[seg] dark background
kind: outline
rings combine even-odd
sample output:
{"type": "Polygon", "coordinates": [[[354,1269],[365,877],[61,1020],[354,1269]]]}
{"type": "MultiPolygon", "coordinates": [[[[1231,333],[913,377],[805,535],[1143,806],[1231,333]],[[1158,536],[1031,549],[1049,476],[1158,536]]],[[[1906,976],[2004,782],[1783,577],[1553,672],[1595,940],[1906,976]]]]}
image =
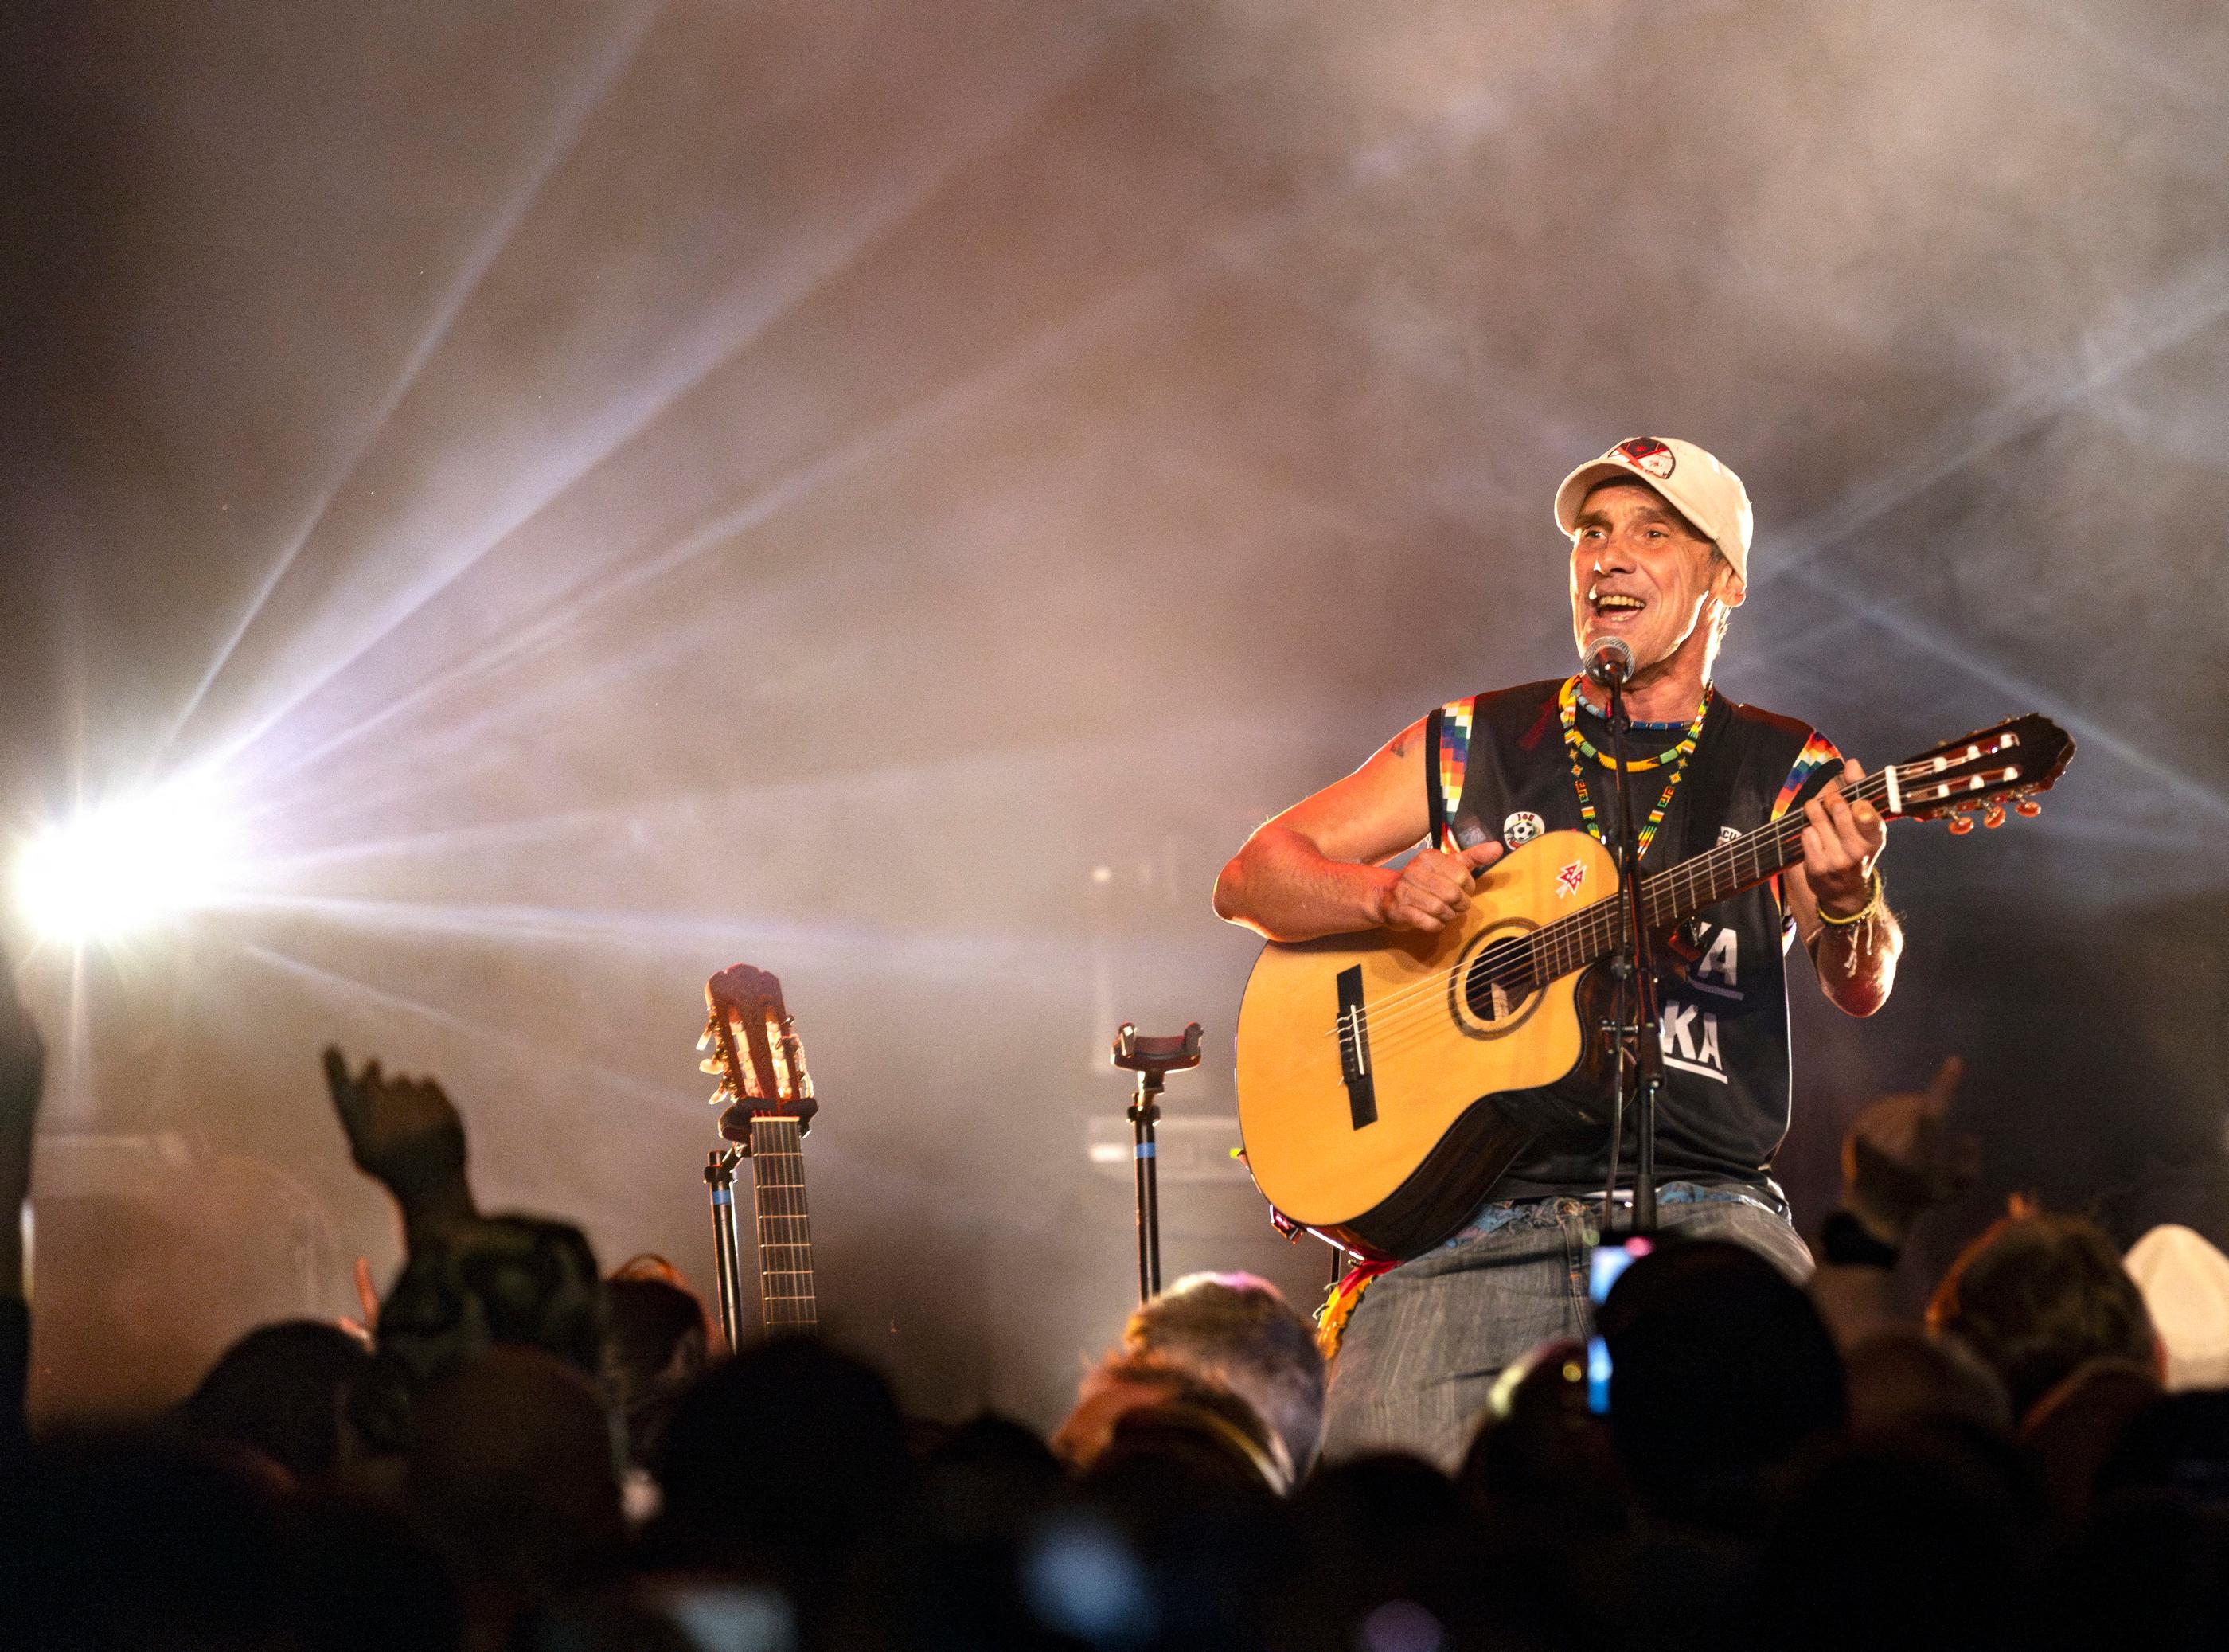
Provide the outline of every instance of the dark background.
{"type": "MultiPolygon", "coordinates": [[[[5,344],[0,350],[0,790],[10,830],[179,771],[212,772],[248,818],[253,869],[224,906],[112,953],[14,948],[56,1053],[42,1151],[37,1398],[48,1415],[174,1394],[246,1324],[280,1312],[353,1310],[350,1260],[391,1270],[400,1246],[382,1200],[350,1170],[316,1072],[324,1040],[441,1077],[467,1113],[483,1202],[575,1216],[609,1263],[654,1248],[706,1282],[700,983],[738,958],[781,974],[827,1104],[808,1151],[825,1311],[927,1412],[1054,1415],[1130,1291],[1127,1182],[1086,1149],[1121,1132],[1113,1025],[1207,1025],[1211,1062],[1171,1091],[1202,1164],[1234,1141],[1228,1038],[1253,943],[1207,910],[1213,871],[1250,827],[1446,697],[1568,668],[1568,620],[1550,494],[1569,466],[1634,433],[1688,436],[1742,472],[1759,511],[1754,586],[1721,665],[1731,693],[1810,719],[1872,765],[2028,708],[2064,721],[2082,750],[2041,819],[1964,839],[1903,827],[1887,863],[1911,939],[1897,999],[1871,1024],[1842,1022],[1798,975],[1798,1116],[1782,1167],[1808,1218],[1831,1199],[1838,1135],[1865,1097],[1969,1056],[1958,1116],[1987,1137],[1988,1186],[1926,1230],[1932,1260],[2021,1187],[2134,1230],[2167,1214],[2222,1232],[2225,841],[2229,839],[2225,462],[2229,443],[2229,17],[2214,3],[1674,3],[797,0],[792,3],[21,3],[0,24],[5,344]]],[[[1230,1171],[1166,1186],[1172,1268],[1247,1265],[1312,1292],[1326,1254],[1279,1242],[1230,1171]]]]}

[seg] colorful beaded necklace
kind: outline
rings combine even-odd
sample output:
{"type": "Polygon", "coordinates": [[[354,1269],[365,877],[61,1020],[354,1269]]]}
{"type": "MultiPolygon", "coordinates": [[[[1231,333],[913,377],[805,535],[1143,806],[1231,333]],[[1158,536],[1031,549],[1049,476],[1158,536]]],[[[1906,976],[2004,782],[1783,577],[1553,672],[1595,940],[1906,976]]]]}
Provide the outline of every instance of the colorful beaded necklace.
{"type": "MultiPolygon", "coordinates": [[[[1628,773],[1646,772],[1670,763],[1672,769],[1662,792],[1638,833],[1638,856],[1645,858],[1684,773],[1686,760],[1695,749],[1712,701],[1712,691],[1707,685],[1696,713],[1676,743],[1654,757],[1627,760],[1628,773]]],[[[1596,749],[1578,730],[1577,716],[1580,678],[1575,676],[1568,680],[1558,695],[1562,726],[1584,830],[1607,846],[1608,841],[1601,827],[1585,781],[1583,755],[1614,770],[1616,759],[1596,749]]]]}

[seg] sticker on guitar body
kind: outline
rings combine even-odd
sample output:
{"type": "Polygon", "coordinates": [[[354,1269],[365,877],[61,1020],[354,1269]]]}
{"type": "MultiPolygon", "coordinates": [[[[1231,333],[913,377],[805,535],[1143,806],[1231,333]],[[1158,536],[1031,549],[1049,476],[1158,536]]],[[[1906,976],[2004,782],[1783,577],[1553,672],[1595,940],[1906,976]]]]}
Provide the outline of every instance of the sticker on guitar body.
{"type": "Polygon", "coordinates": [[[1561,900],[1576,892],[1586,880],[1587,870],[1583,863],[1573,862],[1564,865],[1557,875],[1558,899],[1561,900]]]}

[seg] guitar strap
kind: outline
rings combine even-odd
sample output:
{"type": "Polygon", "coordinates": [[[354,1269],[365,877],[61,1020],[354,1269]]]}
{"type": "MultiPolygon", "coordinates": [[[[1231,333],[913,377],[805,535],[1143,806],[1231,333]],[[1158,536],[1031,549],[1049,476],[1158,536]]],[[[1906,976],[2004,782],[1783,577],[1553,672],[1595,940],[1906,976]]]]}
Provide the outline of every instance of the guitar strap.
{"type": "Polygon", "coordinates": [[[1770,818],[1776,821],[1803,792],[1813,774],[1824,766],[1839,770],[1842,759],[1839,749],[1814,730],[1808,735],[1776,799],[1770,818]]]}

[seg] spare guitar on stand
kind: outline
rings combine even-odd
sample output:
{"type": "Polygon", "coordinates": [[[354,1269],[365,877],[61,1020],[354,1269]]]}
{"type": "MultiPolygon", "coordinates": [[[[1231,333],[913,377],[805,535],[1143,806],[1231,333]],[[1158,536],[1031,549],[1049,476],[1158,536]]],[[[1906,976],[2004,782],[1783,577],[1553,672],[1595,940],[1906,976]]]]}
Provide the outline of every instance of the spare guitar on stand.
{"type": "Polygon", "coordinates": [[[700,1065],[721,1081],[710,1102],[729,1103],[719,1122],[720,1134],[735,1146],[711,1153],[704,1174],[711,1196],[720,1318],[731,1352],[742,1345],[743,1287],[734,1195],[736,1165],[747,1157],[752,1165],[761,1327],[768,1336],[817,1327],[817,1305],[801,1143],[818,1107],[793,1019],[786,1011],[780,980],[770,973],[739,963],[711,977],[706,984],[707,1021],[697,1048],[712,1052],[700,1065]]]}

